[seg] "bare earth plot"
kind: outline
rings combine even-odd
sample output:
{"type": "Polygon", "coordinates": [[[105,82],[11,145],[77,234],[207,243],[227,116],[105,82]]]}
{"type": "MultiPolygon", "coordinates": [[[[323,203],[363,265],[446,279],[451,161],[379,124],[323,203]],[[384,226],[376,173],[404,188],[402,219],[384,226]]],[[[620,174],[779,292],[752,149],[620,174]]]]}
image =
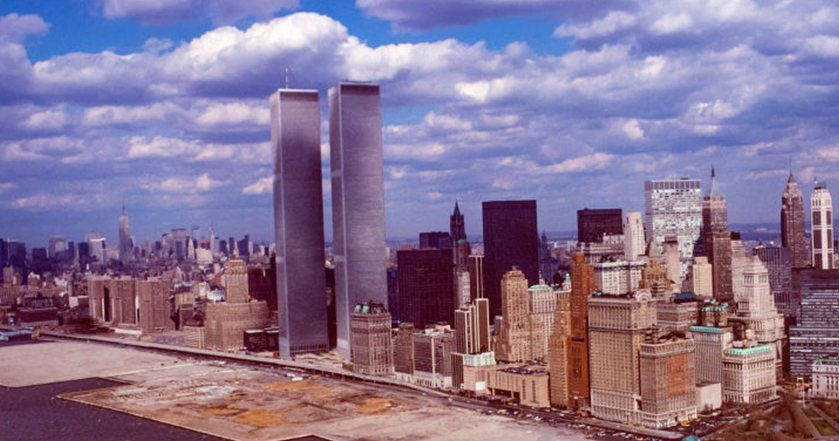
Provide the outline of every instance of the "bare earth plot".
{"type": "Polygon", "coordinates": [[[102,345],[70,342],[41,342],[43,343],[12,346],[0,346],[0,385],[8,387],[21,387],[98,377],[112,377],[128,371],[151,369],[175,365],[180,361],[175,357],[102,345]]]}
{"type": "Polygon", "coordinates": [[[301,381],[292,381],[279,370],[193,361],[103,345],[68,343],[46,343],[0,349],[0,384],[64,381],[50,376],[61,370],[73,378],[109,376],[129,383],[115,387],[64,394],[62,398],[122,412],[234,440],[273,440],[312,434],[338,440],[455,440],[505,441],[510,440],[584,440],[584,436],[576,431],[514,420],[446,406],[435,398],[353,382],[314,376],[301,381]],[[45,355],[51,363],[31,362],[44,359],[45,355]],[[16,349],[13,358],[6,349],[16,349]]]}

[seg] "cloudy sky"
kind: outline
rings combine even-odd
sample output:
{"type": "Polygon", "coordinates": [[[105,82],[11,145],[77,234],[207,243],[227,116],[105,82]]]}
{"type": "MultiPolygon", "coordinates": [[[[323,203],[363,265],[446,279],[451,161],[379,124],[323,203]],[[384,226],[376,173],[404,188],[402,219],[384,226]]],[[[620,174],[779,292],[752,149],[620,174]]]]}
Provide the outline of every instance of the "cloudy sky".
{"type": "Polygon", "coordinates": [[[342,79],[379,81],[383,98],[387,228],[389,237],[412,236],[418,231],[448,229],[448,215],[457,199],[466,213],[468,233],[480,234],[480,201],[502,199],[538,199],[540,230],[574,230],[576,209],[612,207],[643,211],[643,180],[682,176],[706,179],[714,164],[734,222],[776,222],[781,192],[791,165],[808,198],[815,175],[830,182],[839,178],[839,7],[832,1],[664,0],[590,2],[582,0],[346,0],[3,0],[0,4],[0,234],[41,246],[55,233],[78,240],[92,228],[115,240],[121,204],[126,203],[137,239],[154,239],[170,228],[214,225],[221,236],[250,234],[257,240],[272,240],[268,95],[284,83],[284,67],[290,66],[292,87],[320,89],[322,93],[326,232],[331,235],[325,90],[342,79]]]}

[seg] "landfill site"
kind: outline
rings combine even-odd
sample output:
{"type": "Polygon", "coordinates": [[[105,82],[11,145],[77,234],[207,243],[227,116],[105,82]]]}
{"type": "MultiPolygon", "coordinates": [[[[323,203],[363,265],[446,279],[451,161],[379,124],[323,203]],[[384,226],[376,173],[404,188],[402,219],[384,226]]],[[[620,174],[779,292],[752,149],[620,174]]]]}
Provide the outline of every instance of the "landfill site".
{"type": "Polygon", "coordinates": [[[47,342],[5,348],[0,361],[0,386],[17,387],[95,377],[107,378],[121,382],[119,386],[60,395],[61,399],[120,412],[231,440],[278,440],[313,435],[335,440],[510,440],[584,439],[583,434],[571,430],[519,421],[474,410],[448,406],[444,400],[414,392],[268,367],[255,367],[220,361],[192,359],[99,344],[62,342],[47,342]],[[32,360],[51,360],[51,363],[32,363],[32,360]]]}

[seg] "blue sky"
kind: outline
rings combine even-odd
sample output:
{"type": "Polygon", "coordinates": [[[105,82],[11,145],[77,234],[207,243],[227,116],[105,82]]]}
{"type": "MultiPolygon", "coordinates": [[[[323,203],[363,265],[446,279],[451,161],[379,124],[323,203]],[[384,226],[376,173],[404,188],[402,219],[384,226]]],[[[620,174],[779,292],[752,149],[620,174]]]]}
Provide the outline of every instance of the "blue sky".
{"type": "MultiPolygon", "coordinates": [[[[56,233],[79,241],[87,230],[99,230],[114,242],[121,205],[126,203],[137,239],[155,239],[170,228],[214,225],[219,235],[271,240],[273,229],[267,96],[283,83],[283,67],[290,65],[292,87],[326,89],[342,78],[379,81],[383,92],[387,226],[389,237],[410,237],[421,231],[446,229],[455,199],[467,216],[467,233],[480,234],[480,201],[500,199],[537,199],[540,230],[573,230],[576,209],[606,207],[643,210],[643,180],[683,176],[706,179],[714,164],[733,222],[777,222],[782,188],[791,165],[808,198],[814,176],[832,182],[839,174],[839,6],[829,1],[666,0],[586,2],[582,0],[364,0],[337,2],[301,0],[4,0],[0,5],[0,234],[41,246],[56,233]]],[[[331,238],[326,114],[322,114],[326,233],[331,238]]]]}

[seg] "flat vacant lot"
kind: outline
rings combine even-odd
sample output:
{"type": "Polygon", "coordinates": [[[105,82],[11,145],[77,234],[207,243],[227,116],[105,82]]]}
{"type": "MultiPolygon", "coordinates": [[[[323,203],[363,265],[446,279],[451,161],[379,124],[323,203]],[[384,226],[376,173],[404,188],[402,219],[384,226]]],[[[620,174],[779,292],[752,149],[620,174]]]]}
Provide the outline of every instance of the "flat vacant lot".
{"type": "MultiPolygon", "coordinates": [[[[287,373],[280,370],[182,359],[145,353],[131,349],[91,344],[51,343],[0,348],[0,360],[8,364],[7,349],[27,348],[16,356],[39,361],[28,363],[30,372],[24,375],[28,381],[48,377],[47,372],[38,373],[44,363],[41,352],[46,348],[59,366],[73,365],[73,375],[106,375],[127,384],[95,390],[72,392],[60,396],[66,400],[118,411],[212,435],[241,441],[272,440],[314,434],[337,440],[511,440],[584,440],[583,434],[575,431],[480,414],[474,411],[446,406],[441,400],[405,391],[334,379],[309,376],[294,382],[287,373]],[[73,354],[70,359],[78,362],[78,346],[82,346],[87,359],[122,359],[119,368],[106,368],[94,363],[89,373],[85,362],[76,364],[64,359],[62,354],[73,354]],[[65,346],[73,347],[72,351],[60,350],[65,346]]],[[[2,378],[10,382],[24,382],[5,371],[2,378]]]]}
{"type": "Polygon", "coordinates": [[[0,344],[0,385],[7,387],[21,387],[83,379],[94,377],[113,377],[129,371],[144,370],[169,366],[177,364],[178,358],[102,345],[70,342],[41,342],[36,344],[11,345],[7,346],[0,344]]]}

